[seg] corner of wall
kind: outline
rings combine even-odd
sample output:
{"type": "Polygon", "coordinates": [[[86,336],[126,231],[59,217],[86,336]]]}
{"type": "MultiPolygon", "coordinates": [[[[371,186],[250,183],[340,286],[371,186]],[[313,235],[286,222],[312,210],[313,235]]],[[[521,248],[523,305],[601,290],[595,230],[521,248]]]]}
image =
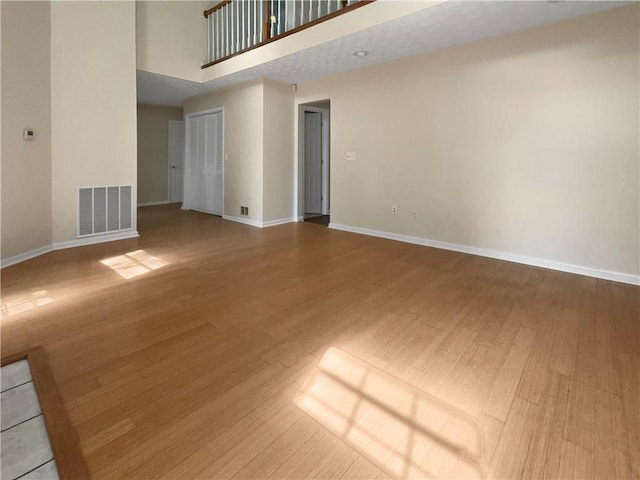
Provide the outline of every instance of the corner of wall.
{"type": "MultiPolygon", "coordinates": [[[[137,166],[135,23],[135,4],[131,2],[52,2],[51,31],[51,99],[52,139],[52,196],[53,244],[76,240],[77,188],[83,186],[119,185],[132,185],[136,204],[137,166]]],[[[136,222],[134,209],[134,230],[136,222]]]]}
{"type": "Polygon", "coordinates": [[[224,147],[225,151],[224,178],[224,216],[234,217],[240,214],[240,205],[249,207],[248,221],[261,224],[263,220],[264,210],[263,185],[264,131],[264,83],[262,79],[188,98],[184,104],[184,116],[216,108],[224,107],[224,147]]]}
{"type": "Polygon", "coordinates": [[[265,78],[264,87],[264,129],[263,148],[264,154],[263,165],[264,173],[263,180],[264,222],[278,222],[284,219],[292,218],[294,210],[294,103],[295,95],[291,85],[265,78]]]}
{"type": "Polygon", "coordinates": [[[2,74],[1,105],[1,162],[2,248],[1,257],[5,259],[31,251],[46,248],[52,242],[51,195],[51,116],[50,77],[51,71],[50,34],[51,7],[49,2],[2,2],[1,25],[0,29],[2,50],[0,58],[2,74]],[[23,140],[23,128],[33,129],[35,136],[30,140],[23,140]]]}

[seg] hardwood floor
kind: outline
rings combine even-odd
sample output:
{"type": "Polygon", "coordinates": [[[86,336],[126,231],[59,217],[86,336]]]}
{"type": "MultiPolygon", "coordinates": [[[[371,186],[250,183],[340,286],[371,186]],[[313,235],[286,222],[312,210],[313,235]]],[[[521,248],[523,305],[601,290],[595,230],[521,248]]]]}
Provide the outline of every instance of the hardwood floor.
{"type": "Polygon", "coordinates": [[[55,252],[2,270],[2,356],[40,345],[44,346],[93,478],[383,478],[396,477],[477,478],[640,478],[640,289],[633,286],[336,231],[302,223],[259,229],[168,206],[139,209],[140,238],[55,252]]]}

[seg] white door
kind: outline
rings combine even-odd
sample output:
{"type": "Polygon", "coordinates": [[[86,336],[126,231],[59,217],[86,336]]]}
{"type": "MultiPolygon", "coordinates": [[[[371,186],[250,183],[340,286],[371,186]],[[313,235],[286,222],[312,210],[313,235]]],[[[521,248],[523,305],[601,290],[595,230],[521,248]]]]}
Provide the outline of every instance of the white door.
{"type": "Polygon", "coordinates": [[[185,139],[184,122],[170,120],[168,123],[168,147],[169,179],[169,203],[183,202],[184,173],[184,155],[185,139]]]}
{"type": "Polygon", "coordinates": [[[223,122],[222,111],[196,116],[187,118],[188,143],[187,154],[187,172],[185,184],[185,208],[217,215],[223,215],[223,122]]]}
{"type": "Polygon", "coordinates": [[[317,112],[310,112],[306,111],[304,121],[304,171],[305,213],[322,214],[322,114],[317,112]]]}

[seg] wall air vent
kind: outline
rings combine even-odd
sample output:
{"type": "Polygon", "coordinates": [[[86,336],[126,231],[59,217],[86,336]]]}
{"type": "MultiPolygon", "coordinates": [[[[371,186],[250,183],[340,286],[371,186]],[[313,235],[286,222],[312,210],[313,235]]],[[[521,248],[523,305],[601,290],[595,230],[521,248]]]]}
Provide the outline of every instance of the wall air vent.
{"type": "Polygon", "coordinates": [[[83,237],[113,233],[129,230],[133,228],[132,222],[133,216],[132,185],[119,186],[79,187],[78,192],[78,237],[83,237]]]}

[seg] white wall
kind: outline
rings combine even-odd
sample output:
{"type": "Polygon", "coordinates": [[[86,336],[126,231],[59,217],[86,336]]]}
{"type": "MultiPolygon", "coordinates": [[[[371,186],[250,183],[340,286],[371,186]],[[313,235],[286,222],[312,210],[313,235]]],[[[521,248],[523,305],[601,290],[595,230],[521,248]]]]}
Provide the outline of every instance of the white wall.
{"type": "Polygon", "coordinates": [[[634,275],[640,274],[639,123],[639,12],[638,4],[562,23],[302,84],[298,88],[296,104],[331,98],[331,201],[332,223],[389,232],[634,275]],[[346,151],[356,152],[355,162],[345,161],[346,151]],[[400,213],[391,216],[391,204],[398,204],[400,213]],[[417,222],[411,220],[411,211],[417,211],[417,222]]]}
{"type": "Polygon", "coordinates": [[[2,87],[1,92],[1,122],[2,126],[1,161],[2,246],[1,257],[5,259],[32,250],[48,246],[51,242],[51,120],[49,83],[50,79],[50,10],[48,2],[14,2],[2,1],[1,50],[2,87]],[[35,139],[28,141],[23,141],[23,131],[26,127],[35,129],[35,139]]]}
{"type": "Polygon", "coordinates": [[[137,69],[194,81],[202,81],[202,73],[200,66],[206,62],[207,50],[207,23],[203,15],[204,10],[213,2],[184,0],[178,1],[157,1],[137,0],[136,5],[136,33],[137,69]]]}
{"type": "Polygon", "coordinates": [[[53,243],[75,240],[76,233],[77,188],[81,186],[112,185],[131,185],[135,188],[133,202],[135,206],[136,166],[136,118],[135,5],[133,1],[102,1],[98,2],[51,2],[51,109],[52,131],[52,201],[53,243]]]}

